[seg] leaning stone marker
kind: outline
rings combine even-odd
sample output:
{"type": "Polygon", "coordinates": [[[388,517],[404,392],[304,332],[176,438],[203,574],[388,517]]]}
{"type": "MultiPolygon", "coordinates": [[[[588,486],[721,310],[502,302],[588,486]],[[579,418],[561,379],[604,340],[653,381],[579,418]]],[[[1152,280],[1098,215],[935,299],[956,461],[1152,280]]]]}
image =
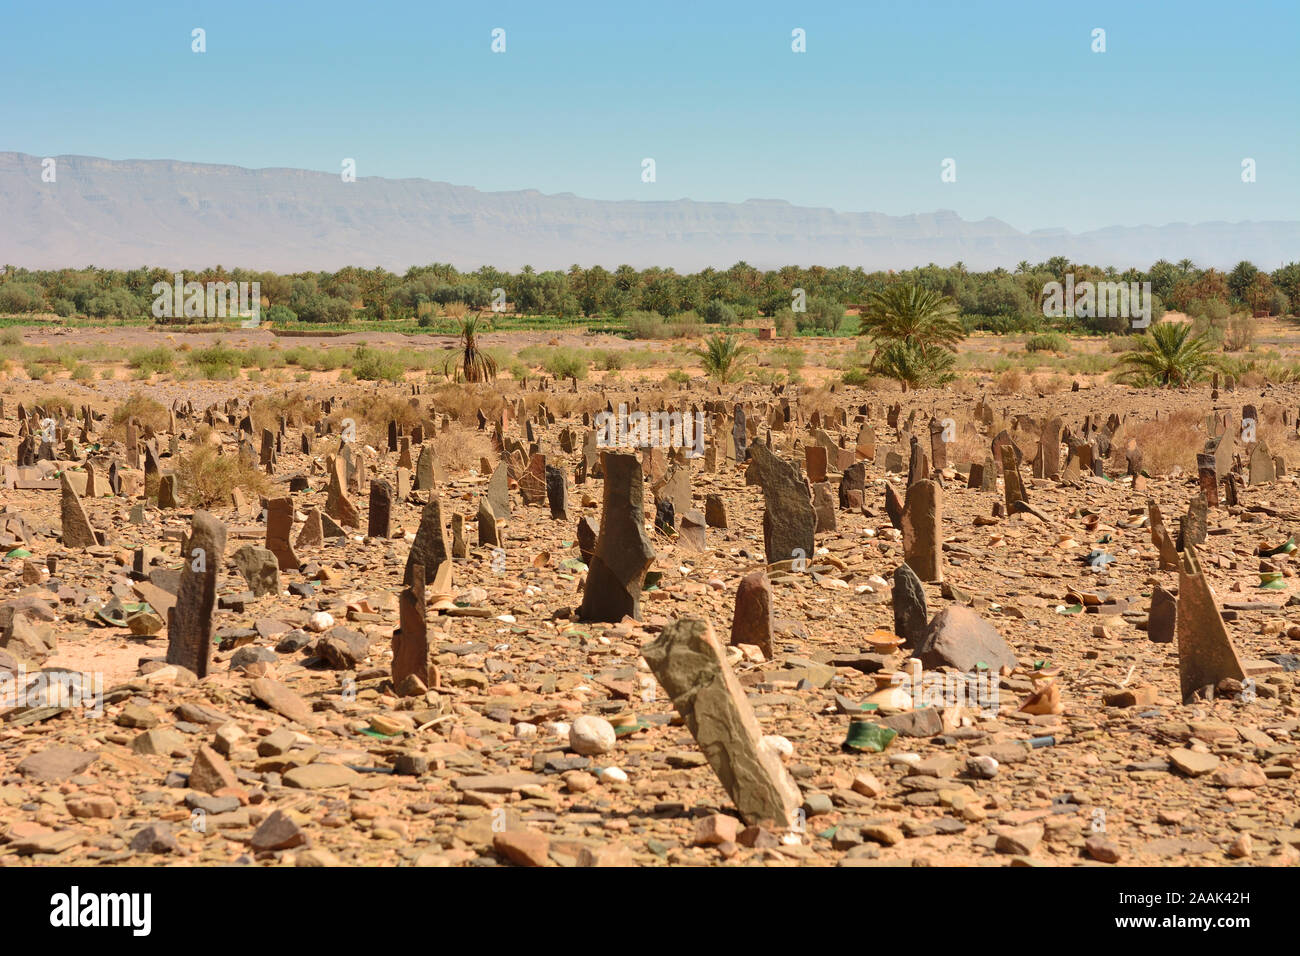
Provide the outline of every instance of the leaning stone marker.
{"type": "Polygon", "coordinates": [[[197,509],[193,515],[191,531],[182,556],[184,561],[176,603],[168,616],[168,640],[167,663],[181,665],[201,678],[207,675],[212,643],[212,614],[216,598],[217,575],[223,559],[227,536],[226,526],[209,513],[197,509]]]}
{"type": "MultiPolygon", "coordinates": [[[[267,525],[266,548],[275,555],[280,570],[297,571],[301,564],[290,543],[294,511],[292,498],[285,496],[267,500],[267,525]]],[[[300,547],[323,544],[319,514],[317,512],[314,525],[310,514],[299,540],[300,547]]]]}
{"type": "Polygon", "coordinates": [[[424,568],[417,565],[412,568],[411,583],[399,595],[399,628],[393,635],[392,684],[399,688],[409,675],[414,675],[427,686],[429,678],[429,652],[424,591],[424,568]]]}
{"type": "Polygon", "coordinates": [[[752,825],[766,824],[784,830],[793,825],[801,799],[800,792],[774,752],[760,746],[761,730],[744,690],[727,663],[724,652],[707,621],[684,618],[667,626],[656,640],[643,648],[643,656],[665,690],[745,822],[752,825]]]}
{"type": "Polygon", "coordinates": [[[625,616],[639,618],[641,589],[644,578],[654,561],[655,551],[644,530],[644,493],[641,466],[635,454],[608,452],[603,454],[604,482],[602,518],[579,613],[582,620],[618,623],[625,616]]]}
{"type": "Polygon", "coordinates": [[[1203,573],[1193,544],[1187,543],[1184,547],[1179,575],[1179,588],[1176,622],[1181,697],[1186,703],[1201,689],[1227,678],[1242,680],[1246,674],[1203,573]]]}
{"type": "Polygon", "coordinates": [[[903,640],[905,647],[912,648],[919,646],[924,637],[928,624],[928,612],[927,601],[921,580],[908,564],[904,563],[896,568],[893,577],[892,598],[895,634],[903,640]]]}

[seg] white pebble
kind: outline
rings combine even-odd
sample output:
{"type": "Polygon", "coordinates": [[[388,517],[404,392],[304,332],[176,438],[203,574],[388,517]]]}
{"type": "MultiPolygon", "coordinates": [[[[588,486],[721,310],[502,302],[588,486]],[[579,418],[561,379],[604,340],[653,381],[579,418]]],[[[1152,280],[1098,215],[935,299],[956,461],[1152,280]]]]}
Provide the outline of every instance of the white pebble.
{"type": "Polygon", "coordinates": [[[778,735],[764,735],[760,740],[760,746],[768,750],[783,759],[792,756],[794,752],[793,744],[785,737],[778,735]]]}
{"type": "Polygon", "coordinates": [[[617,767],[607,767],[596,771],[597,775],[601,780],[622,783],[628,782],[628,776],[624,771],[617,767]]]}
{"type": "Polygon", "coordinates": [[[309,619],[308,625],[308,629],[317,632],[322,632],[334,626],[335,621],[331,614],[323,611],[319,611],[312,614],[309,619]]]}
{"type": "Polygon", "coordinates": [[[570,730],[570,726],[567,722],[549,721],[540,725],[540,729],[549,736],[562,737],[568,737],[570,730]]]}
{"type": "Polygon", "coordinates": [[[523,739],[530,739],[538,736],[538,725],[526,722],[516,723],[514,728],[516,738],[523,739]]]}
{"type": "Polygon", "coordinates": [[[900,764],[904,765],[910,768],[916,767],[921,761],[920,755],[915,753],[902,753],[889,756],[891,763],[900,764]]]}

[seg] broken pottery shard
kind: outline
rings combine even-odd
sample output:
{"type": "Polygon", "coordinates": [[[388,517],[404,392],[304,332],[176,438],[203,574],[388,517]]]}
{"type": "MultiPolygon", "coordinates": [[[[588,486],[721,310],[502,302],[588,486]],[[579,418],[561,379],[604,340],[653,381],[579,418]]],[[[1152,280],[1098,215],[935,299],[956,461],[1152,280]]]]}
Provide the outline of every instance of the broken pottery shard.
{"type": "Polygon", "coordinates": [[[940,611],[930,623],[920,644],[914,652],[927,669],[947,665],[964,672],[973,672],[978,664],[983,663],[996,675],[1004,665],[1013,668],[1018,664],[1015,655],[998,632],[972,609],[955,605],[940,611]]]}
{"type": "Polygon", "coordinates": [[[95,546],[99,543],[95,532],[85,511],[83,503],[71,484],[66,470],[61,476],[60,486],[61,494],[62,543],[65,548],[74,548],[83,549],[95,546]]]}
{"type": "Polygon", "coordinates": [[[207,675],[212,642],[212,614],[216,598],[217,575],[222,563],[227,536],[226,526],[209,513],[197,509],[193,515],[191,531],[182,555],[184,561],[176,602],[168,617],[168,640],[167,663],[183,666],[201,678],[207,675]]]}
{"type": "MultiPolygon", "coordinates": [[[[301,564],[290,543],[294,513],[293,500],[286,496],[267,500],[267,527],[266,548],[275,555],[280,570],[297,571],[301,564]]],[[[299,541],[300,546],[304,544],[303,537],[308,537],[308,530],[305,526],[299,541]]],[[[323,542],[323,537],[317,533],[317,540],[308,544],[319,544],[323,542]]],[[[320,524],[317,513],[315,530],[319,532],[320,524]]],[[[309,515],[308,526],[312,523],[309,515]]]]}
{"type": "Polygon", "coordinates": [[[424,509],[406,564],[402,583],[409,587],[413,580],[413,568],[418,565],[424,569],[424,583],[436,593],[448,593],[452,588],[452,561],[450,547],[441,514],[441,505],[438,496],[432,494],[424,509]]]}
{"type": "Polygon", "coordinates": [[[762,570],[752,572],[741,579],[737,591],[729,644],[751,644],[759,647],[768,661],[773,657],[772,636],[773,632],[771,586],[767,574],[762,570]]]}
{"type": "Polygon", "coordinates": [[[811,492],[807,482],[795,465],[776,456],[761,442],[750,447],[750,468],[763,491],[764,503],[763,533],[766,559],[769,564],[785,561],[811,558],[815,551],[814,542],[816,519],[811,500],[811,492]]]}
{"type": "Polygon", "coordinates": [[[411,674],[427,685],[429,677],[429,652],[424,591],[423,568],[413,567],[412,583],[399,594],[399,627],[393,636],[392,684],[398,688],[411,674]]]}
{"type": "Polygon", "coordinates": [[[752,825],[764,824],[782,829],[790,827],[801,802],[800,792],[774,752],[760,745],[760,727],[745,692],[729,666],[710,625],[703,620],[683,619],[670,624],[654,642],[643,647],[643,656],[662,685],[745,822],[752,825]]]}
{"type": "Polygon", "coordinates": [[[918,481],[908,488],[902,518],[903,530],[904,559],[922,581],[942,582],[942,490],[936,482],[927,479],[918,481]]]}
{"type": "Polygon", "coordinates": [[[895,635],[903,639],[904,647],[913,648],[919,646],[924,637],[928,624],[928,608],[922,581],[907,563],[897,566],[893,576],[892,597],[895,635]]]}
{"type": "Polygon", "coordinates": [[[391,536],[391,517],[393,497],[392,486],[384,479],[371,479],[370,487],[367,534],[370,538],[387,539],[391,536]]]}
{"type": "Polygon", "coordinates": [[[603,506],[598,539],[594,551],[579,613],[582,620],[618,623],[625,616],[639,618],[641,589],[645,575],[653,564],[655,551],[644,530],[644,496],[641,466],[634,453],[605,452],[602,456],[604,475],[603,506]]]}
{"type": "Polygon", "coordinates": [[[1246,674],[1201,568],[1194,545],[1188,544],[1184,547],[1179,574],[1179,589],[1176,620],[1181,698],[1187,703],[1196,692],[1208,685],[1216,685],[1225,678],[1243,680],[1246,674]]]}

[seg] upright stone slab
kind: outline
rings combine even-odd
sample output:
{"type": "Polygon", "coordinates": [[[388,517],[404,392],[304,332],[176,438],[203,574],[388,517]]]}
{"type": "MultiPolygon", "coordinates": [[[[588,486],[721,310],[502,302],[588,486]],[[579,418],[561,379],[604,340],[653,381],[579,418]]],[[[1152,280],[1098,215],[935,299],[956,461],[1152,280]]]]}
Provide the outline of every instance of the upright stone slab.
{"type": "Polygon", "coordinates": [[[635,454],[607,452],[603,455],[604,480],[602,518],[579,613],[582,620],[617,623],[625,617],[639,618],[641,590],[645,575],[653,563],[655,551],[644,530],[644,492],[641,466],[635,454]]]}
{"type": "Polygon", "coordinates": [[[835,532],[837,528],[836,501],[829,482],[820,482],[812,485],[813,497],[813,507],[815,518],[815,533],[819,534],[835,532]]]}
{"type": "Polygon", "coordinates": [[[582,562],[590,567],[599,535],[599,527],[597,522],[589,516],[585,516],[578,521],[576,533],[576,538],[582,562]]]}
{"type": "Polygon", "coordinates": [[[807,477],[810,484],[816,484],[826,480],[828,458],[827,449],[820,445],[809,445],[804,448],[807,477]]]}
{"type": "Polygon", "coordinates": [[[465,560],[469,558],[468,544],[465,536],[464,517],[460,512],[454,512],[451,517],[451,548],[453,560],[465,560]]]}
{"type": "Polygon", "coordinates": [[[750,449],[751,462],[746,477],[751,473],[762,489],[764,498],[763,530],[766,559],[768,564],[789,560],[810,559],[813,555],[816,518],[811,501],[811,493],[807,481],[793,464],[776,456],[763,443],[755,443],[750,449]]]}
{"type": "Polygon", "coordinates": [[[844,470],[842,474],[838,489],[838,502],[841,509],[849,510],[853,507],[850,502],[850,496],[851,492],[857,492],[857,502],[860,509],[865,490],[866,470],[865,462],[857,462],[844,470]]]}
{"type": "Polygon", "coordinates": [[[541,454],[531,454],[527,467],[519,478],[519,490],[524,503],[528,505],[537,505],[547,500],[546,465],[546,457],[541,454]]]}
{"type": "Polygon", "coordinates": [[[904,502],[892,484],[885,482],[885,510],[892,527],[902,531],[903,523],[904,502]]]}
{"type": "Polygon", "coordinates": [[[921,580],[907,563],[897,566],[893,575],[892,598],[894,621],[894,634],[903,639],[904,647],[911,648],[919,647],[925,635],[929,620],[926,595],[921,580]]]}
{"type": "Polygon", "coordinates": [[[729,527],[728,522],[728,516],[724,500],[718,493],[708,493],[705,500],[705,517],[707,526],[725,529],[729,527]]]}
{"type": "Polygon", "coordinates": [[[1219,506],[1218,478],[1216,468],[1216,460],[1213,453],[1197,453],[1198,481],[1202,493],[1206,499],[1208,506],[1215,507],[1219,506]]]}
{"type": "MultiPolygon", "coordinates": [[[[294,513],[292,497],[282,496],[267,500],[267,525],[266,548],[275,555],[280,571],[297,571],[301,564],[290,543],[291,539],[294,513]]],[[[319,528],[319,514],[317,513],[317,528],[319,528]]],[[[314,544],[324,543],[322,538],[314,544]]]]}
{"type": "Polygon", "coordinates": [[[1001,447],[1004,482],[1004,495],[1006,508],[1008,515],[1014,514],[1016,510],[1016,505],[1027,500],[1022,480],[1018,468],[1012,445],[1006,444],[1001,447]]]}
{"type": "MultiPolygon", "coordinates": [[[[734,405],[734,421],[731,434],[734,445],[734,455],[737,462],[742,462],[746,460],[748,455],[748,437],[745,411],[742,405],[738,403],[734,405]]],[[[732,446],[730,444],[727,451],[731,451],[732,446]]]]}
{"type": "MultiPolygon", "coordinates": [[[[318,508],[314,507],[307,512],[306,519],[297,539],[296,547],[300,548],[321,547],[324,542],[324,532],[322,516],[318,508]]],[[[295,561],[294,567],[298,566],[298,557],[291,552],[287,555],[283,555],[271,546],[270,529],[270,512],[268,503],[268,548],[275,552],[281,565],[281,570],[285,570],[285,560],[295,561]]],[[[292,517],[292,511],[290,511],[290,521],[292,517]]]]}
{"type": "Polygon", "coordinates": [[[1249,457],[1249,485],[1256,486],[1273,482],[1276,478],[1274,461],[1265,442],[1261,440],[1252,444],[1249,457]]]}
{"type": "Polygon", "coordinates": [[[480,546],[493,547],[500,547],[501,543],[500,534],[497,524],[497,517],[494,509],[489,499],[485,496],[479,498],[477,518],[478,539],[480,546]]]}
{"type": "Polygon", "coordinates": [[[399,594],[399,627],[393,634],[392,684],[396,689],[410,676],[414,675],[427,686],[429,682],[429,647],[427,628],[424,581],[425,574],[423,566],[416,565],[411,568],[411,581],[399,594]]]}
{"type": "Polygon", "coordinates": [[[569,508],[568,499],[568,488],[567,477],[563,469],[554,465],[545,465],[545,473],[546,495],[552,519],[567,521],[569,508]]]}
{"type": "Polygon", "coordinates": [[[768,825],[783,830],[793,826],[802,795],[774,752],[760,745],[761,730],[745,692],[726,660],[724,651],[706,620],[682,619],[667,626],[656,640],[643,648],[643,656],[668,695],[745,822],[752,825],[768,825]]]}
{"type": "Polygon", "coordinates": [[[1225,678],[1241,680],[1247,675],[1228,633],[1207,581],[1202,572],[1194,545],[1187,544],[1184,548],[1180,570],[1176,628],[1177,634],[1181,698],[1185,703],[1191,700],[1196,692],[1209,685],[1216,685],[1225,678]]]}
{"type": "Polygon", "coordinates": [[[391,517],[393,502],[393,490],[387,481],[382,479],[371,479],[370,486],[367,532],[368,537],[386,540],[391,537],[391,517]]]}
{"type": "Polygon", "coordinates": [[[772,660],[774,651],[773,644],[773,626],[771,585],[766,572],[759,570],[746,575],[740,581],[736,595],[730,639],[730,645],[751,644],[759,647],[767,660],[772,660]]]}
{"type": "Polygon", "coordinates": [[[509,472],[507,463],[501,462],[494,471],[490,480],[485,494],[491,506],[493,514],[499,519],[504,519],[510,515],[509,495],[509,472]]]}
{"type": "Polygon", "coordinates": [[[61,540],[63,547],[70,549],[85,549],[98,545],[99,541],[86,513],[82,501],[75,491],[66,470],[60,475],[61,503],[61,521],[62,525],[61,540]]]}
{"type": "Polygon", "coordinates": [[[938,483],[928,479],[917,482],[908,488],[902,518],[904,559],[922,581],[942,582],[942,492],[938,483]]]}
{"type": "Polygon", "coordinates": [[[232,560],[248,584],[250,590],[256,599],[266,595],[278,595],[280,588],[279,566],[276,556],[267,548],[246,544],[239,548],[232,556],[232,560]]]}
{"type": "Polygon", "coordinates": [[[420,448],[415,471],[415,479],[414,490],[432,492],[436,487],[434,464],[434,453],[431,445],[425,444],[420,448]]]}
{"type": "Polygon", "coordinates": [[[929,423],[928,428],[930,440],[930,455],[933,466],[936,470],[942,470],[948,467],[947,451],[949,442],[945,440],[946,430],[942,419],[932,418],[929,423]]]}
{"type": "Polygon", "coordinates": [[[326,514],[344,526],[358,528],[360,524],[358,511],[347,493],[346,466],[342,458],[337,456],[332,459],[326,505],[326,514]]]}
{"type": "Polygon", "coordinates": [[[438,495],[432,494],[425,506],[406,564],[402,583],[409,588],[414,578],[414,570],[417,566],[423,569],[425,585],[430,586],[437,595],[450,592],[452,585],[452,559],[438,495]]]}
{"type": "Polygon", "coordinates": [[[183,562],[176,602],[168,615],[168,640],[167,663],[185,667],[201,678],[207,676],[212,644],[212,614],[216,599],[217,577],[223,561],[228,531],[224,524],[205,511],[196,510],[193,516],[190,534],[184,545],[182,555],[183,562]]]}
{"type": "Polygon", "coordinates": [[[1155,643],[1171,643],[1175,640],[1176,632],[1178,598],[1160,585],[1153,586],[1149,610],[1147,631],[1149,640],[1155,643]]]}
{"type": "Polygon", "coordinates": [[[1203,495],[1198,492],[1189,500],[1188,513],[1180,522],[1181,529],[1179,546],[1181,550],[1186,551],[1188,545],[1199,546],[1204,544],[1208,533],[1208,505],[1203,495]]]}
{"type": "Polygon", "coordinates": [[[177,475],[170,473],[164,473],[159,476],[158,491],[158,505],[160,509],[174,509],[179,507],[177,487],[177,475]]]}
{"type": "Polygon", "coordinates": [[[1053,417],[1044,423],[1040,436],[1040,440],[1044,456],[1044,465],[1045,477],[1052,479],[1058,479],[1061,473],[1060,454],[1060,448],[1064,427],[1061,417],[1053,417]]]}

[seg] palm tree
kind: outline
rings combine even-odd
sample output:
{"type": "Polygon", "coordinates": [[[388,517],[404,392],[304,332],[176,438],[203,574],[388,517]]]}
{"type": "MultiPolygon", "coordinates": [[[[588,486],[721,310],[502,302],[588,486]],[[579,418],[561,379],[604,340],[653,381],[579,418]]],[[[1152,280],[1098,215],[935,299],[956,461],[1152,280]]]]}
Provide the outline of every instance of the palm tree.
{"type": "Polygon", "coordinates": [[[750,352],[749,347],[741,345],[734,334],[717,333],[704,340],[704,348],[691,349],[691,353],[701,357],[704,371],[712,378],[724,384],[731,382],[740,375],[742,359],[750,352]]]}
{"type": "Polygon", "coordinates": [[[1162,387],[1179,387],[1191,384],[1204,377],[1212,362],[1209,342],[1202,336],[1192,336],[1192,328],[1189,324],[1161,322],[1151,327],[1122,358],[1120,364],[1127,367],[1121,374],[1121,378],[1140,384],[1153,384],[1162,387]]]}
{"type": "Polygon", "coordinates": [[[473,383],[494,381],[497,373],[497,361],[477,347],[476,336],[478,329],[479,317],[475,315],[463,318],[460,324],[460,333],[462,356],[462,368],[465,381],[473,383]]]}
{"type": "Polygon", "coordinates": [[[945,348],[934,346],[927,348],[910,341],[890,343],[877,351],[873,364],[874,370],[899,382],[905,394],[909,387],[916,388],[937,387],[953,380],[956,376],[953,370],[956,359],[955,353],[945,348]]]}
{"type": "Polygon", "coordinates": [[[868,336],[878,349],[893,343],[911,342],[925,349],[936,347],[951,348],[965,337],[955,304],[947,297],[919,286],[899,284],[886,287],[883,291],[870,293],[861,320],[860,334],[868,336]]]}
{"type": "Polygon", "coordinates": [[[1189,258],[1182,258],[1177,264],[1178,267],[1183,274],[1189,273],[1194,267],[1194,263],[1189,258]]]}

